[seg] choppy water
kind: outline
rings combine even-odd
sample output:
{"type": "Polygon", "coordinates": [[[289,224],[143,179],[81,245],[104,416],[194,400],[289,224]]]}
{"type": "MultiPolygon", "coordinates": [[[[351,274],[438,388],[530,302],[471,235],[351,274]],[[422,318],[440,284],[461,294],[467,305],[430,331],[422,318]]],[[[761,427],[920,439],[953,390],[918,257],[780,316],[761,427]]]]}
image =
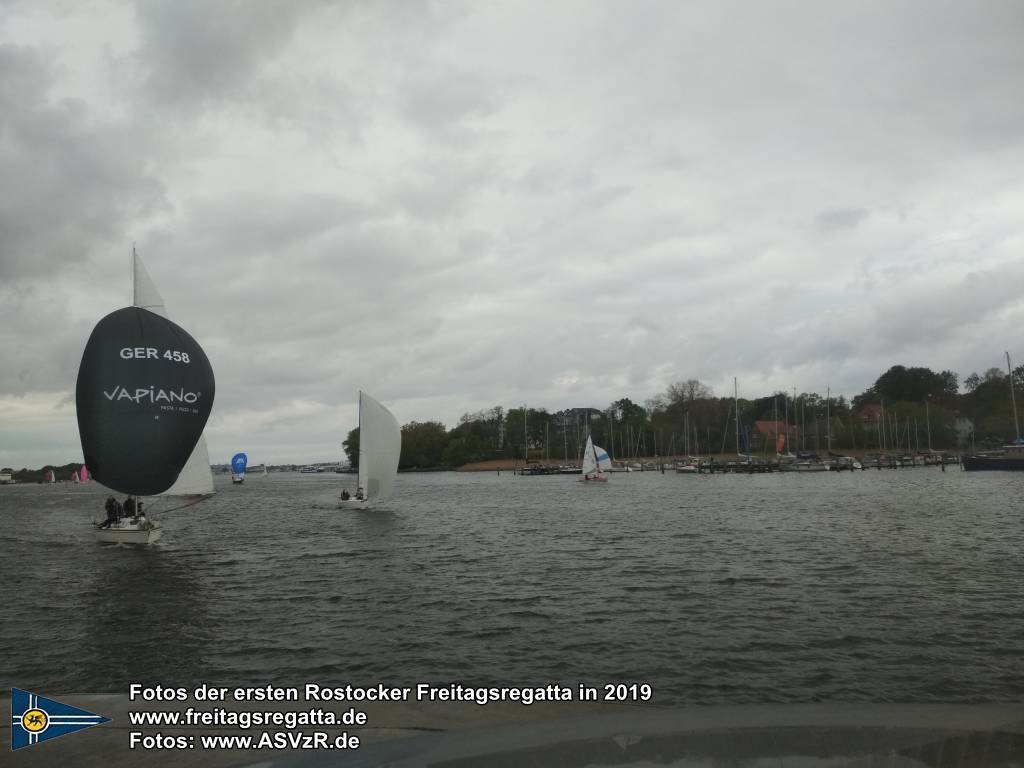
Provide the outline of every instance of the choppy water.
{"type": "Polygon", "coordinates": [[[220,477],[218,496],[199,506],[164,516],[165,539],[159,547],[140,549],[95,544],[88,522],[107,494],[99,486],[0,486],[0,573],[6,598],[0,626],[0,682],[30,689],[124,693],[129,682],[177,685],[453,682],[527,685],[638,680],[653,684],[657,702],[679,704],[836,700],[977,702],[1024,698],[1024,529],[1020,502],[1024,473],[967,473],[930,468],[853,474],[733,476],[617,475],[605,486],[583,486],[572,477],[516,477],[508,473],[402,475],[389,511],[338,511],[332,503],[349,476],[283,474],[250,477],[240,488],[220,477]]]}

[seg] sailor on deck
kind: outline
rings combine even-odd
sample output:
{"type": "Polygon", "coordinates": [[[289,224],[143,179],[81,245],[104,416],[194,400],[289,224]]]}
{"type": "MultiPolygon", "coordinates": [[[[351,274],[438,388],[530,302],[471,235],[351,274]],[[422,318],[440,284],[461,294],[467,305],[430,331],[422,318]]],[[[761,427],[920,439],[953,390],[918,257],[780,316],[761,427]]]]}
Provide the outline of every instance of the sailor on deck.
{"type": "Polygon", "coordinates": [[[108,528],[118,519],[118,504],[112,496],[107,499],[105,506],[105,509],[107,516],[104,522],[98,527],[103,528],[108,528]]]}

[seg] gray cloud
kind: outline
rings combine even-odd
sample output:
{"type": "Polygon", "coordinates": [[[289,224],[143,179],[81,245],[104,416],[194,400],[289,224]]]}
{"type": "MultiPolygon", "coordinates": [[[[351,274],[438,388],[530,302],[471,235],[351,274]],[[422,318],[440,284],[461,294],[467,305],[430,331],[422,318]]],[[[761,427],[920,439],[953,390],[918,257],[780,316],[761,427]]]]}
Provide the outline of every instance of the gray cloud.
{"type": "Polygon", "coordinates": [[[869,214],[867,210],[860,208],[840,208],[820,211],[815,218],[818,226],[824,233],[856,228],[869,214]]]}
{"type": "Polygon", "coordinates": [[[156,3],[10,7],[0,31],[0,171],[7,182],[0,191],[0,343],[10,352],[0,370],[0,442],[23,445],[22,465],[77,456],[73,411],[66,406],[82,347],[95,321],[127,300],[127,254],[134,239],[172,313],[207,348],[218,376],[218,402],[207,434],[214,458],[245,448],[256,462],[333,458],[354,419],[356,390],[366,389],[391,405],[401,420],[438,418],[452,425],[461,413],[492,405],[602,405],[627,394],[640,403],[678,378],[699,377],[725,394],[738,376],[742,395],[792,388],[856,394],[894,362],[977,371],[1013,345],[1024,310],[1017,298],[1024,135],[1022,12],[1018,3],[777,4],[762,9],[747,3],[591,3],[558,4],[302,3],[156,3]]]}

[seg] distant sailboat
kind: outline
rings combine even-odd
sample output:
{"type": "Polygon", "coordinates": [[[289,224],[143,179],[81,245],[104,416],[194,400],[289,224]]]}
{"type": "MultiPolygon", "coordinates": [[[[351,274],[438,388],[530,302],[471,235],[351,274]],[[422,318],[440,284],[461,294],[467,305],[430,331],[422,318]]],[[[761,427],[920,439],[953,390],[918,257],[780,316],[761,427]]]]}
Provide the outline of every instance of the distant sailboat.
{"type": "Polygon", "coordinates": [[[85,483],[89,481],[89,474],[86,466],[84,464],[80,470],[79,479],[80,483],[85,483]]]}
{"type": "Polygon", "coordinates": [[[346,490],[337,503],[341,508],[366,507],[391,496],[394,487],[401,451],[401,430],[397,421],[391,412],[375,399],[360,390],[359,398],[359,449],[358,486],[355,496],[349,498],[346,490]]]}
{"type": "MultiPolygon", "coordinates": [[[[201,496],[214,492],[206,445],[201,436],[214,402],[215,384],[212,369],[203,350],[185,330],[166,318],[163,304],[137,256],[133,253],[134,306],[118,310],[99,320],[85,347],[76,383],[76,407],[83,452],[96,482],[130,496],[201,496]]],[[[108,511],[108,520],[97,527],[97,540],[109,543],[149,544],[158,540],[162,528],[142,512],[141,503],[131,499],[136,508],[120,518],[108,511]]]]}
{"type": "Polygon", "coordinates": [[[247,455],[244,453],[237,453],[231,458],[232,474],[232,484],[241,484],[244,482],[247,463],[247,455]]]}
{"type": "Polygon", "coordinates": [[[53,469],[49,469],[46,474],[46,483],[56,483],[56,477],[53,469]]]}
{"type": "Polygon", "coordinates": [[[606,451],[593,443],[589,434],[582,459],[582,471],[579,481],[608,481],[608,475],[604,473],[611,468],[611,461],[606,451]]]}

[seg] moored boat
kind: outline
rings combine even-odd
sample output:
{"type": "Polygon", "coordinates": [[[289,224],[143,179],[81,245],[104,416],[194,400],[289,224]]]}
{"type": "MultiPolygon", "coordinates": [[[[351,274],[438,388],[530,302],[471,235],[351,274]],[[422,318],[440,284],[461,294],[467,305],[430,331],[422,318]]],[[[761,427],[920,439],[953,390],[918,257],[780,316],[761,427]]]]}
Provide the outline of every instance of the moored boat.
{"type": "Polygon", "coordinates": [[[1024,439],[1020,439],[1011,444],[1005,445],[1001,451],[995,451],[963,456],[962,461],[963,469],[969,471],[1024,471],[1024,439]]]}

